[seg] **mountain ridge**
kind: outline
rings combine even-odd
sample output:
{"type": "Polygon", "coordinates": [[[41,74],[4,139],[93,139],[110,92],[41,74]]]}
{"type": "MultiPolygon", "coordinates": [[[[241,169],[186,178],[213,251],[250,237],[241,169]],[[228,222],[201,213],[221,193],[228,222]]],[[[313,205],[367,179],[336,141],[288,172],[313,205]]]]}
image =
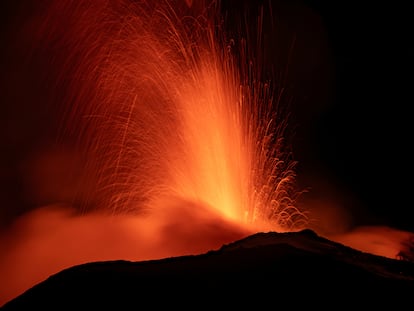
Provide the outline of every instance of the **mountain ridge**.
{"type": "MultiPolygon", "coordinates": [[[[28,307],[40,310],[68,307],[76,308],[88,306],[99,307],[113,306],[120,309],[150,304],[161,307],[165,305],[193,309],[195,305],[191,301],[203,301],[203,306],[229,305],[233,306],[260,305],[268,305],[280,295],[290,297],[295,294],[299,297],[319,295],[337,299],[345,299],[343,303],[369,302],[371,306],[388,302],[395,304],[408,303],[410,299],[410,293],[414,292],[414,263],[365,253],[321,237],[311,230],[304,230],[299,232],[281,233],[271,232],[255,234],[199,255],[189,255],[134,262],[122,260],[94,262],[73,266],[51,276],[4,305],[0,310],[20,310],[28,307]]],[[[326,303],[307,302],[320,307],[326,303]]]]}

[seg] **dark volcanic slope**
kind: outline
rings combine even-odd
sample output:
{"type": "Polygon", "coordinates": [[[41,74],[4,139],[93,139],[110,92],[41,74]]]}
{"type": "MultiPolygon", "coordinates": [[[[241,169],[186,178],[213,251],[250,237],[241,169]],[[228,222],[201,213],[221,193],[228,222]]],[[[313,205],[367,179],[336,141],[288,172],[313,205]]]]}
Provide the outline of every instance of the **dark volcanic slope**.
{"type": "Polygon", "coordinates": [[[414,292],[414,262],[394,260],[360,252],[320,237],[310,230],[300,232],[292,233],[259,233],[202,255],[177,257],[160,260],[137,262],[116,261],[91,263],[72,267],[52,276],[3,306],[2,310],[21,310],[29,308],[37,310],[71,308],[76,309],[110,307],[117,309],[151,309],[164,306],[169,308],[200,309],[222,306],[268,308],[274,309],[283,306],[296,309],[296,306],[336,308],[366,306],[386,306],[407,308],[414,292]]]}

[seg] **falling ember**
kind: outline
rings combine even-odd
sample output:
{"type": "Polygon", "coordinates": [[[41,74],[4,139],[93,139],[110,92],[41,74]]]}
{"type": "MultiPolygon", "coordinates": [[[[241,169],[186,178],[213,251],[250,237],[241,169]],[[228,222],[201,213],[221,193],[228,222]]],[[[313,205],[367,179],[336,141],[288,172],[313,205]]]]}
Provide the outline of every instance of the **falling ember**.
{"type": "MultiPolygon", "coordinates": [[[[266,10],[262,7],[248,18],[253,18],[252,24],[246,25],[247,15],[242,17],[238,30],[231,32],[219,1],[159,0],[62,0],[37,2],[33,7],[34,12],[23,25],[20,36],[30,48],[25,55],[27,63],[37,62],[39,79],[47,85],[44,97],[57,117],[56,145],[35,152],[26,167],[25,173],[34,197],[38,196],[41,203],[19,217],[0,234],[0,271],[5,287],[0,289],[0,305],[54,273],[73,265],[94,261],[121,259],[128,260],[143,260],[206,252],[257,231],[297,231],[309,227],[309,212],[299,207],[298,201],[303,191],[296,186],[296,163],[290,147],[289,104],[282,85],[266,62],[263,29],[266,10]]],[[[398,243],[392,239],[382,250],[398,243]]],[[[348,241],[349,236],[340,236],[337,240],[348,241]]]]}
{"type": "MultiPolygon", "coordinates": [[[[119,259],[140,260],[204,252],[257,231],[291,231],[306,228],[307,218],[295,205],[300,192],[295,187],[295,164],[287,137],[288,116],[283,101],[283,91],[276,91],[276,81],[266,79],[265,65],[258,54],[262,48],[259,39],[251,48],[248,33],[230,37],[226,33],[219,4],[187,1],[174,1],[82,0],[45,2],[28,22],[26,31],[34,42],[33,54],[40,53],[50,57],[46,81],[52,85],[51,101],[57,103],[60,127],[56,150],[71,149],[66,158],[74,154],[70,167],[67,160],[60,163],[66,179],[76,174],[77,188],[65,196],[66,202],[53,202],[18,219],[1,241],[8,251],[0,258],[0,266],[9,282],[7,298],[66,267],[89,261],[119,259]],[[30,264],[25,267],[26,254],[30,254],[30,264]]],[[[47,171],[54,153],[46,150],[38,158],[35,170],[47,171]]],[[[261,23],[263,12],[257,16],[256,22],[261,23]]],[[[52,180],[46,187],[57,187],[52,180]]]]}
{"type": "Polygon", "coordinates": [[[67,133],[78,136],[78,145],[86,160],[85,170],[95,184],[92,190],[80,197],[84,210],[97,209],[114,214],[142,213],[153,209],[170,198],[178,198],[207,205],[234,221],[258,228],[280,231],[302,229],[306,223],[306,217],[296,208],[295,167],[285,136],[287,117],[279,107],[282,94],[276,94],[272,81],[261,81],[263,66],[251,57],[252,52],[245,38],[226,38],[217,3],[196,7],[169,1],[134,1],[81,1],[55,4],[45,20],[42,36],[48,33],[53,38],[58,38],[57,47],[70,46],[70,51],[61,74],[70,81],[65,108],[67,133]],[[65,15],[62,26],[56,25],[55,16],[65,15]]]}

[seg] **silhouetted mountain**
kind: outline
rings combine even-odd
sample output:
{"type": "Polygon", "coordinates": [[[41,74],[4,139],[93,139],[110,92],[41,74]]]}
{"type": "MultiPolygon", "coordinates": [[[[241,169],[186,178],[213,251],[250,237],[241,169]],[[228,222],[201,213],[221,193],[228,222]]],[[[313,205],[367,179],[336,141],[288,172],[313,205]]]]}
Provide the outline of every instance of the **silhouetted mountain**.
{"type": "Polygon", "coordinates": [[[385,306],[384,303],[391,303],[393,307],[402,306],[409,302],[414,291],[414,263],[409,261],[395,260],[358,251],[321,237],[309,229],[300,232],[284,233],[258,233],[204,254],[137,262],[120,261],[102,262],[93,262],[68,268],[50,277],[4,305],[2,310],[13,310],[34,309],[39,310],[52,309],[57,310],[69,307],[73,309],[112,307],[118,310],[165,307],[169,308],[194,309],[254,306],[256,310],[267,306],[273,309],[283,305],[293,309],[298,306],[313,307],[332,307],[385,306]]]}

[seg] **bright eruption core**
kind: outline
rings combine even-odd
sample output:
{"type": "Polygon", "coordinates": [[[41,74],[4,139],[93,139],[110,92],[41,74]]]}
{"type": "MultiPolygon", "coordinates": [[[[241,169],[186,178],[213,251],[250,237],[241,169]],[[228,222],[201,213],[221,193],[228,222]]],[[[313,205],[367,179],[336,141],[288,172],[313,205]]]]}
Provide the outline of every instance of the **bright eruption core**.
{"type": "Polygon", "coordinates": [[[288,120],[282,104],[283,94],[275,92],[274,81],[265,80],[265,64],[253,55],[262,49],[259,39],[252,48],[245,35],[226,37],[218,3],[195,3],[180,1],[81,0],[45,2],[24,29],[34,42],[33,53],[47,53],[53,63],[46,79],[53,89],[49,99],[58,106],[59,124],[55,145],[39,152],[34,156],[27,172],[35,193],[46,195],[55,188],[58,200],[23,214],[4,233],[1,239],[3,251],[0,257],[0,274],[6,287],[2,288],[1,303],[9,299],[52,274],[71,266],[91,261],[125,259],[142,260],[206,252],[257,231],[291,231],[306,228],[307,218],[297,207],[295,201],[300,193],[295,186],[295,163],[285,136],[288,120]],[[49,178],[58,170],[62,180],[75,180],[75,186],[49,178]]]}
{"type": "Polygon", "coordinates": [[[74,138],[76,148],[84,165],[85,177],[90,188],[76,197],[83,212],[97,210],[110,214],[144,214],[175,197],[192,202],[201,202],[230,220],[253,227],[266,225],[276,230],[290,230],[304,225],[305,216],[294,207],[297,192],[294,186],[294,163],[285,135],[287,120],[278,106],[281,95],[273,90],[272,81],[262,81],[264,65],[250,56],[258,47],[250,48],[245,38],[227,38],[223,30],[217,2],[194,7],[188,3],[165,1],[137,1],[81,1],[52,4],[40,25],[40,35],[56,42],[52,49],[70,48],[58,51],[64,54],[59,74],[65,93],[62,134],[74,138]]]}
{"type": "Polygon", "coordinates": [[[296,186],[296,164],[289,145],[289,114],[282,87],[269,77],[270,71],[263,60],[262,13],[260,9],[256,20],[257,34],[253,39],[241,24],[240,33],[230,35],[226,33],[219,3],[198,1],[63,0],[44,2],[24,29],[24,34],[34,42],[30,55],[47,53],[51,66],[46,79],[52,90],[48,96],[59,116],[55,145],[39,152],[34,156],[27,172],[35,193],[45,195],[57,188],[53,196],[55,201],[43,206],[39,206],[17,218],[1,235],[0,272],[2,279],[0,305],[59,270],[81,263],[104,260],[142,260],[201,253],[259,231],[295,231],[309,227],[308,213],[298,207],[297,200],[303,191],[296,186]],[[58,171],[59,181],[53,178],[58,171]]]}

